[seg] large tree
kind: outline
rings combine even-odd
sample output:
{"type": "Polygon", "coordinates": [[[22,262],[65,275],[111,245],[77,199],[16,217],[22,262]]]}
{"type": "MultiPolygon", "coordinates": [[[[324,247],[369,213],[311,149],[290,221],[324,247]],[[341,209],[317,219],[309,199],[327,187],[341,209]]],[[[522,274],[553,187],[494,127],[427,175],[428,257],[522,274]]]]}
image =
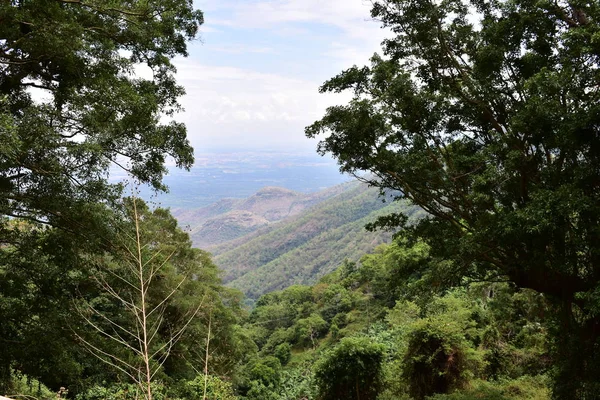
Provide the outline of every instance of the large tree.
{"type": "MultiPolygon", "coordinates": [[[[490,1],[470,0],[383,0],[374,2],[372,16],[393,33],[383,44],[383,56],[374,55],[370,66],[350,68],[323,84],[322,92],[352,90],[355,96],[347,105],[330,107],[323,118],[306,129],[310,138],[325,132],[329,135],[320,142],[319,152],[331,152],[339,161],[342,171],[358,174],[370,171],[363,179],[378,187],[395,189],[430,213],[411,229],[431,245],[433,254],[453,260],[456,279],[466,276],[480,278],[506,277],[519,286],[536,290],[555,300],[563,315],[557,325],[558,366],[556,396],[579,398],[598,392],[597,374],[600,369],[598,299],[600,276],[600,5],[599,1],[527,0],[490,1]]],[[[402,223],[401,216],[387,218],[383,223],[402,223]]]]}
{"type": "Polygon", "coordinates": [[[190,167],[193,161],[193,151],[186,138],[185,125],[176,122],[162,123],[163,119],[179,109],[177,99],[184,92],[174,79],[173,57],[186,54],[186,41],[195,37],[202,20],[202,13],[194,9],[191,0],[100,1],[96,0],[15,0],[0,2],[0,158],[0,214],[31,219],[72,228],[80,224],[75,214],[81,204],[113,198],[116,188],[106,183],[107,170],[112,165],[120,165],[141,182],[160,188],[166,157],[171,156],[179,167],[190,167]],[[148,70],[136,75],[143,66],[148,70]]]}
{"type": "Polygon", "coordinates": [[[179,109],[178,100],[184,90],[175,82],[172,58],[187,55],[186,42],[194,38],[202,21],[202,15],[189,0],[4,0],[0,4],[0,320],[0,386],[9,379],[11,368],[41,377],[53,387],[80,373],[81,366],[70,363],[72,353],[76,353],[62,327],[69,322],[70,302],[89,270],[81,254],[101,253],[111,249],[110,239],[113,235],[115,214],[106,206],[120,197],[122,187],[108,182],[110,166],[121,166],[129,171],[134,179],[162,190],[165,158],[172,157],[178,166],[189,168],[193,161],[193,151],[187,140],[185,125],[167,120],[179,109]],[[56,338],[55,346],[48,346],[44,338],[56,338]]]}
{"type": "Polygon", "coordinates": [[[67,230],[41,227],[35,223],[13,220],[9,222],[18,245],[4,245],[0,252],[0,387],[0,393],[12,393],[11,384],[15,375],[23,374],[36,379],[56,391],[65,386],[73,396],[96,384],[135,381],[144,393],[147,389],[147,369],[151,369],[151,379],[175,387],[177,382],[193,379],[207,364],[209,372],[222,376],[231,374],[242,354],[238,334],[232,326],[242,314],[240,293],[222,286],[219,271],[206,252],[193,248],[188,235],[180,229],[168,210],[159,208],[152,210],[141,200],[124,199],[119,209],[97,205],[96,212],[101,213],[108,227],[94,233],[91,241],[67,230]],[[205,365],[207,337],[209,341],[209,359],[205,365]],[[113,366],[108,367],[97,358],[113,366]]]}
{"type": "Polygon", "coordinates": [[[239,316],[241,302],[237,292],[222,286],[218,268],[213,264],[209,254],[192,246],[189,235],[177,227],[177,222],[166,209],[151,209],[140,199],[128,198],[124,202],[121,214],[123,221],[111,242],[113,250],[101,255],[83,255],[91,269],[90,277],[80,283],[80,296],[76,301],[79,318],[74,317],[71,327],[78,340],[94,355],[109,366],[114,379],[135,382],[142,398],[150,400],[155,397],[153,385],[158,382],[172,382],[195,377],[199,370],[204,369],[224,374],[230,373],[228,364],[237,347],[232,336],[232,325],[239,316]]]}

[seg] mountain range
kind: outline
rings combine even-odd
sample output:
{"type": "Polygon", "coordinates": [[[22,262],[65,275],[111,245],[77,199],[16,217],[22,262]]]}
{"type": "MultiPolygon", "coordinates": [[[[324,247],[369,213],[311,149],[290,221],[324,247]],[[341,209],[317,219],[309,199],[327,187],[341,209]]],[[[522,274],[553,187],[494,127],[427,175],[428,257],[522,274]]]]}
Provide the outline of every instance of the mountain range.
{"type": "Polygon", "coordinates": [[[174,209],[173,213],[183,225],[187,225],[194,245],[212,252],[217,265],[224,271],[224,280],[228,285],[242,290],[248,298],[255,299],[265,293],[295,284],[311,284],[346,261],[356,262],[363,255],[392,238],[392,232],[370,232],[365,229],[366,224],[373,221],[379,216],[401,211],[417,216],[420,210],[405,203],[389,201],[393,194],[381,197],[378,189],[369,187],[364,183],[353,181],[317,192],[307,194],[276,187],[265,187],[246,199],[224,199],[205,207],[194,209],[174,209]]]}
{"type": "Polygon", "coordinates": [[[350,183],[335,186],[331,188],[314,193],[303,193],[279,187],[264,187],[250,197],[243,199],[226,198],[207,206],[195,209],[173,209],[173,215],[181,222],[187,225],[191,237],[195,246],[204,249],[209,249],[214,246],[253,232],[259,228],[299,214],[313,206],[346,191],[355,184],[350,183]]]}

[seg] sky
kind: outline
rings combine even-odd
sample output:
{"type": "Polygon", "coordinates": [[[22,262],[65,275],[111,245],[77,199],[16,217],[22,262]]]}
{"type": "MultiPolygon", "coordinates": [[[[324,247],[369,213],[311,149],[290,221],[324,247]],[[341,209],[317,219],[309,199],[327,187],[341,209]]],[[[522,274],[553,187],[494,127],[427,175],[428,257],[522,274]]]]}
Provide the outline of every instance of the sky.
{"type": "Polygon", "coordinates": [[[230,149],[255,151],[260,150],[282,150],[315,151],[318,142],[304,137],[304,128],[324,115],[327,106],[346,103],[350,94],[318,94],[318,88],[323,82],[353,65],[365,65],[374,52],[378,51],[384,35],[379,23],[370,19],[370,2],[363,0],[195,0],[195,6],[204,12],[205,24],[201,26],[199,38],[188,45],[189,58],[175,60],[178,82],[185,87],[187,94],[180,101],[185,110],[176,117],[188,126],[188,136],[197,153],[214,150],[230,149]]]}

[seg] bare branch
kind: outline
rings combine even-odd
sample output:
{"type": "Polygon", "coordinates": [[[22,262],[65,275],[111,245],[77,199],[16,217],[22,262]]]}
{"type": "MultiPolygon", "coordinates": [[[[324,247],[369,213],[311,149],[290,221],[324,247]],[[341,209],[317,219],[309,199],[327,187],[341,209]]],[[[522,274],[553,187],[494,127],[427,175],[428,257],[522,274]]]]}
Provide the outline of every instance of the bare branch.
{"type": "Polygon", "coordinates": [[[209,311],[209,316],[208,331],[206,341],[205,361],[204,366],[204,385],[203,400],[206,400],[207,389],[208,377],[208,370],[209,350],[210,338],[211,334],[212,318],[212,310],[209,311]]]}

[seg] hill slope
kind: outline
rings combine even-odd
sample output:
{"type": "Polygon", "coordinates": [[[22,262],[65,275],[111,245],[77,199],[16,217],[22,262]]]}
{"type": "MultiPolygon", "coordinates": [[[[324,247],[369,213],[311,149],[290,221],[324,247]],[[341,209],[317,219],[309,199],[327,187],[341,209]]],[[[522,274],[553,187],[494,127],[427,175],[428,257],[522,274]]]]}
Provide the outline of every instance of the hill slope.
{"type": "MultiPolygon", "coordinates": [[[[358,181],[346,185],[346,190],[293,217],[262,228],[253,233],[211,248],[215,263],[225,271],[224,279],[231,286],[242,290],[248,297],[255,298],[270,291],[284,288],[292,284],[310,284],[331,271],[346,259],[356,261],[365,253],[370,251],[378,245],[389,240],[392,233],[378,232],[368,232],[364,227],[367,223],[375,220],[377,216],[400,211],[407,207],[401,203],[384,203],[378,195],[378,189],[370,188],[358,181]]],[[[408,210],[414,212],[416,208],[408,210]]]]}
{"type": "Polygon", "coordinates": [[[190,234],[195,246],[201,248],[210,249],[214,246],[237,238],[253,232],[259,228],[298,214],[311,207],[346,190],[353,185],[343,184],[319,192],[306,194],[278,187],[265,187],[246,199],[224,199],[205,207],[194,209],[176,209],[172,212],[182,225],[190,227],[190,234]]]}
{"type": "MultiPolygon", "coordinates": [[[[300,285],[313,284],[321,277],[331,272],[346,260],[356,262],[366,253],[370,252],[379,245],[390,240],[392,235],[390,232],[370,232],[365,229],[366,224],[373,221],[379,216],[401,211],[404,207],[400,204],[391,204],[385,207],[371,212],[363,217],[317,233],[316,235],[270,261],[248,271],[227,284],[241,290],[249,297],[255,299],[266,293],[276,290],[281,290],[291,285],[300,284],[300,285]]],[[[241,256],[246,249],[236,250],[215,258],[217,265],[222,266],[244,265],[248,258],[241,256]],[[243,263],[232,264],[236,256],[243,263]],[[228,260],[226,264],[222,261],[226,256],[228,260]]],[[[260,239],[250,242],[250,246],[264,246],[269,240],[260,239]]],[[[251,257],[255,254],[263,252],[257,252],[245,253],[251,257]]],[[[274,249],[267,247],[266,252],[274,249]]],[[[279,234],[275,230],[274,235],[279,234]]]]}

